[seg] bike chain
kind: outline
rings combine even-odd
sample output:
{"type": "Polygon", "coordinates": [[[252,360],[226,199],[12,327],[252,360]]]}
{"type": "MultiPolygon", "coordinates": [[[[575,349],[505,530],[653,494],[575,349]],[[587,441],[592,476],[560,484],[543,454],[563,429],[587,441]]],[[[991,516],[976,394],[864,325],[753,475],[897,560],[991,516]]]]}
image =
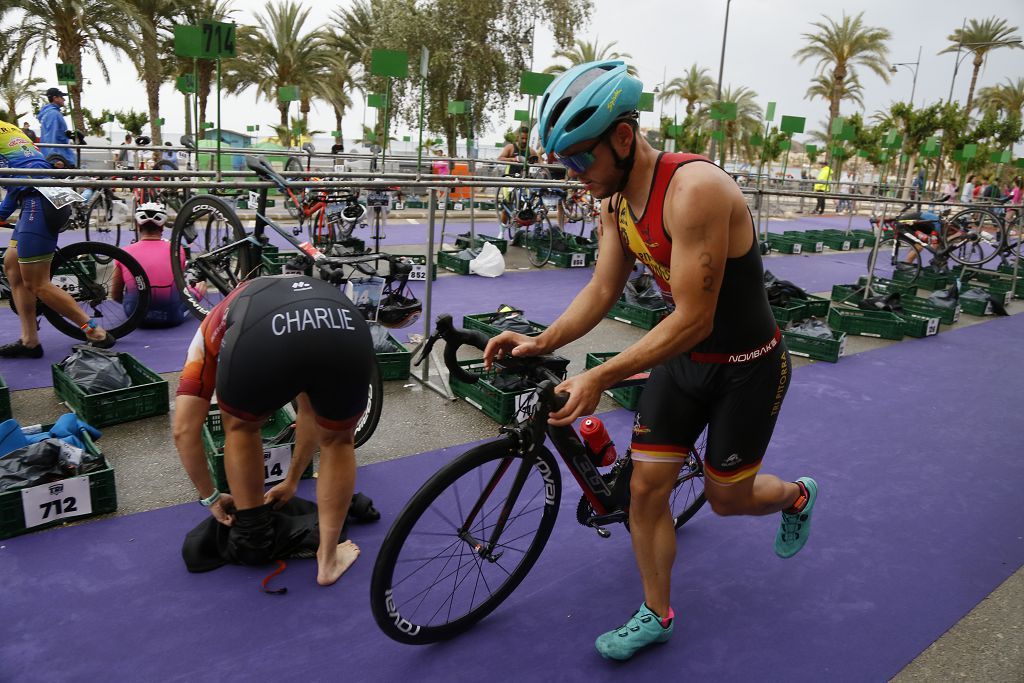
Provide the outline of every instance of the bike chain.
{"type": "MultiPolygon", "coordinates": [[[[596,512],[585,495],[582,495],[577,507],[577,520],[580,525],[589,528],[593,528],[586,522],[597,513],[596,512]]],[[[603,480],[610,490],[614,490],[614,485],[616,480],[630,458],[621,456],[615,463],[611,470],[607,473],[601,475],[603,480]]]]}

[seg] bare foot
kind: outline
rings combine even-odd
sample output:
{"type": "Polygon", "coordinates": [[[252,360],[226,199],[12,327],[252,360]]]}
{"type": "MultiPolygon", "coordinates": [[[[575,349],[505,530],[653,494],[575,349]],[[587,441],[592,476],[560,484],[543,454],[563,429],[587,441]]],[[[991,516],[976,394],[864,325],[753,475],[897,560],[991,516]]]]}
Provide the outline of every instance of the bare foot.
{"type": "Polygon", "coordinates": [[[318,556],[318,568],[317,583],[323,586],[333,585],[347,569],[353,564],[360,554],[360,548],[351,541],[345,541],[336,547],[336,552],[325,562],[318,556]]]}

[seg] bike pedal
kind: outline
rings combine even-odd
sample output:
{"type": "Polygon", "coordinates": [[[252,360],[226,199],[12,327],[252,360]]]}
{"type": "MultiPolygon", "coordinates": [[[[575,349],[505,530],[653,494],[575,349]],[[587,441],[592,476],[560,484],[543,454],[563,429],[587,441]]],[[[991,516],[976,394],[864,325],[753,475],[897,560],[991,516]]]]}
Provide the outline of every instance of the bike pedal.
{"type": "Polygon", "coordinates": [[[605,539],[610,538],[611,534],[608,530],[603,527],[595,527],[596,532],[600,537],[605,539]]]}

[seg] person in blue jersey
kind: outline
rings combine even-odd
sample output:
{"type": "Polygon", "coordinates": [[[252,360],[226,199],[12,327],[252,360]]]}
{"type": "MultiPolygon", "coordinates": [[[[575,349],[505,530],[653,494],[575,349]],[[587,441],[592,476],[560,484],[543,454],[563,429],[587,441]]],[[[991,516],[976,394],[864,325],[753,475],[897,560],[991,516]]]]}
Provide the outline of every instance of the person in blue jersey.
{"type": "MultiPolygon", "coordinates": [[[[49,88],[46,92],[48,103],[41,108],[37,116],[40,123],[40,133],[39,140],[42,146],[48,143],[63,144],[69,144],[68,129],[62,111],[65,101],[66,94],[57,88],[49,88]]],[[[49,147],[41,146],[40,150],[45,158],[51,159],[54,168],[74,168],[76,164],[76,158],[74,153],[71,149],[64,147],[49,147]]]]}
{"type": "MultiPolygon", "coordinates": [[[[81,327],[90,343],[106,349],[114,344],[115,338],[81,310],[70,295],[53,284],[50,277],[50,268],[59,232],[70,216],[70,207],[58,209],[36,188],[25,186],[6,186],[7,192],[0,206],[0,228],[14,228],[9,245],[4,257],[4,270],[11,286],[13,300],[18,312],[21,330],[20,339],[0,347],[0,358],[42,358],[43,352],[38,335],[36,312],[37,299],[81,327]],[[10,216],[20,210],[16,225],[6,222],[10,216]]],[[[18,169],[52,169],[39,150],[16,125],[0,121],[0,166],[18,169]]]]}

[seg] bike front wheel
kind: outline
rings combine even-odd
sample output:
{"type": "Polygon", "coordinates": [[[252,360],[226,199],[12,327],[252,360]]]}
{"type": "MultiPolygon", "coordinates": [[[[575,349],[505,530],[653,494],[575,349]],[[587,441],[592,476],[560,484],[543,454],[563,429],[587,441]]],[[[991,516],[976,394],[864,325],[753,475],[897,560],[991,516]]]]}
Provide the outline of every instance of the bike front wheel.
{"type": "Polygon", "coordinates": [[[549,219],[545,216],[542,220],[530,227],[526,235],[526,244],[529,262],[536,267],[542,267],[550,260],[554,237],[554,230],[549,219]]]}
{"type": "Polygon", "coordinates": [[[941,240],[951,259],[960,264],[970,266],[982,265],[992,259],[1002,251],[1005,245],[1005,230],[1002,220],[991,211],[980,208],[968,208],[957,213],[942,225],[941,240]]]}
{"type": "MultiPolygon", "coordinates": [[[[881,241],[878,245],[875,263],[874,275],[894,280],[897,272],[900,272],[899,280],[909,282],[916,282],[920,274],[922,266],[920,253],[924,249],[903,239],[893,238],[888,238],[881,241]]],[[[871,255],[869,252],[867,264],[870,271],[871,265],[871,255]]]]}
{"type": "MultiPolygon", "coordinates": [[[[51,283],[69,294],[85,315],[95,320],[114,337],[121,338],[137,328],[147,314],[151,293],[148,277],[138,261],[119,248],[101,242],[79,242],[56,250],[51,266],[51,283]],[[114,281],[119,270],[124,288],[120,295],[124,301],[115,300],[114,281]]],[[[64,334],[79,340],[86,340],[86,335],[77,324],[66,319],[57,312],[38,302],[37,309],[54,327],[64,334]]]]}
{"type": "Polygon", "coordinates": [[[704,450],[704,442],[691,449],[678,475],[670,497],[670,507],[676,529],[680,528],[697,513],[706,502],[706,496],[704,482],[704,469],[700,452],[704,450]]]}
{"type": "Polygon", "coordinates": [[[376,361],[372,368],[368,394],[367,406],[365,411],[357,424],[354,437],[355,447],[360,447],[369,440],[377,426],[382,412],[383,394],[383,383],[376,361]]]}
{"type": "Polygon", "coordinates": [[[184,264],[180,258],[171,258],[171,265],[176,289],[188,304],[190,312],[201,320],[242,281],[259,274],[259,264],[255,263],[254,248],[245,240],[247,235],[234,211],[226,201],[213,195],[196,195],[186,201],[177,215],[171,234],[171,254],[185,254],[184,264]]]}
{"type": "Polygon", "coordinates": [[[524,579],[545,546],[557,516],[561,490],[560,472],[551,452],[543,448],[532,454],[520,454],[509,437],[476,446],[443,467],[417,491],[396,519],[383,542],[371,579],[371,610],[378,625],[391,639],[408,644],[425,644],[447,639],[462,633],[498,607],[524,579]]]}

